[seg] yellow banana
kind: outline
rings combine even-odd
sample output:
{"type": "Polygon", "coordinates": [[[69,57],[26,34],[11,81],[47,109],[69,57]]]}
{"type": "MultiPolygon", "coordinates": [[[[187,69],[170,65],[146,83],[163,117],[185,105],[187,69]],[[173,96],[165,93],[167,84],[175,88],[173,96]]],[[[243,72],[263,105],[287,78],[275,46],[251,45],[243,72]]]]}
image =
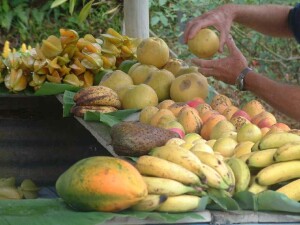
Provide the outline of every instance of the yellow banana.
{"type": "Polygon", "coordinates": [[[168,196],[165,195],[149,194],[148,195],[136,204],[129,208],[132,210],[139,211],[144,211],[148,212],[156,210],[161,204],[167,200],[168,196]]]}
{"type": "Polygon", "coordinates": [[[146,175],[165,178],[172,179],[188,185],[202,185],[200,179],[197,175],[181,166],[175,163],[157,157],[146,155],[144,155],[139,157],[136,163],[136,167],[138,170],[142,175],[146,175]]]}
{"type": "Polygon", "coordinates": [[[247,161],[247,159],[255,152],[250,152],[252,153],[249,153],[242,155],[238,157],[235,157],[240,159],[245,162],[247,161]]]}
{"type": "Polygon", "coordinates": [[[282,146],[287,143],[293,142],[300,141],[300,136],[296,134],[285,132],[274,132],[276,133],[271,133],[264,136],[260,141],[259,146],[258,146],[260,150],[274,148],[278,148],[282,146]]]}
{"type": "Polygon", "coordinates": [[[258,182],[254,182],[248,187],[248,191],[254,194],[257,194],[264,191],[268,189],[268,186],[263,186],[257,183],[258,182]]]}
{"type": "Polygon", "coordinates": [[[200,205],[201,197],[190,195],[181,195],[177,196],[172,196],[168,197],[166,201],[161,204],[155,211],[164,212],[174,213],[187,212],[196,210],[199,206],[200,205]]]}
{"type": "Polygon", "coordinates": [[[273,157],[275,153],[277,150],[277,148],[272,148],[274,149],[267,149],[259,151],[253,152],[250,156],[246,161],[246,164],[250,167],[263,168],[268,166],[274,163],[273,157]]]}
{"type": "Polygon", "coordinates": [[[218,189],[228,189],[229,187],[229,186],[223,179],[219,173],[211,167],[207,165],[202,163],[201,168],[202,173],[205,175],[205,181],[202,182],[206,183],[209,187],[212,187],[218,189]]]}
{"type": "Polygon", "coordinates": [[[249,184],[251,175],[248,167],[244,161],[238,158],[232,157],[226,161],[233,171],[235,178],[235,192],[238,192],[246,190],[249,184]]]}
{"type": "Polygon", "coordinates": [[[292,143],[288,143],[278,148],[274,155],[274,161],[278,162],[283,161],[287,161],[300,159],[300,142],[290,142],[292,143]]]}
{"type": "Polygon", "coordinates": [[[213,154],[205,152],[199,151],[192,151],[192,153],[198,157],[202,163],[203,163],[209,166],[219,173],[223,180],[229,185],[231,185],[231,180],[229,172],[227,167],[224,161],[219,159],[213,154]]]}
{"type": "Polygon", "coordinates": [[[75,116],[82,117],[84,116],[85,112],[90,111],[90,112],[94,112],[107,113],[117,111],[118,109],[114,107],[110,106],[73,106],[71,109],[71,114],[72,112],[75,116]]]}
{"type": "Polygon", "coordinates": [[[106,106],[111,106],[116,108],[120,108],[121,107],[121,103],[118,96],[116,92],[109,88],[104,86],[91,86],[82,89],[74,95],[74,100],[77,106],[78,105],[96,105],[101,106],[99,105],[106,106]]]}
{"type": "Polygon", "coordinates": [[[195,192],[196,190],[197,189],[191,186],[185,185],[175,180],[165,178],[157,177],[151,177],[143,176],[143,179],[147,185],[148,193],[151,194],[162,195],[173,196],[185,194],[189,192],[195,192]]]}
{"type": "Polygon", "coordinates": [[[297,179],[287,184],[276,190],[276,191],[284,194],[290,198],[291,199],[298,201],[300,201],[300,187],[299,189],[300,183],[300,179],[297,179]]]}
{"type": "Polygon", "coordinates": [[[235,147],[234,152],[234,156],[239,158],[241,156],[245,154],[247,154],[251,152],[251,148],[253,147],[254,143],[250,141],[243,141],[245,142],[241,142],[235,147]]]}
{"type": "Polygon", "coordinates": [[[201,162],[195,154],[194,154],[190,151],[182,147],[175,145],[163,145],[165,146],[157,147],[151,150],[149,154],[172,162],[178,164],[199,176],[202,176],[201,169],[201,162]]]}
{"type": "Polygon", "coordinates": [[[272,185],[281,182],[296,178],[300,178],[300,160],[294,160],[296,161],[292,161],[282,162],[276,163],[264,168],[261,170],[259,172],[256,176],[256,182],[261,185],[266,186],[272,185]]]}

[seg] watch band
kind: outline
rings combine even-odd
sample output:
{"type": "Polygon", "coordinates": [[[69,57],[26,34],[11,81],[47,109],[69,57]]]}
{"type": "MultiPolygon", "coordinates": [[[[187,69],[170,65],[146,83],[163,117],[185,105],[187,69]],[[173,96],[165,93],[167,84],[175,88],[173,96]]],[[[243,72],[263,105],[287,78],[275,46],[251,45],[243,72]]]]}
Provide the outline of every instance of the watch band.
{"type": "Polygon", "coordinates": [[[246,69],[243,69],[239,75],[236,80],[236,86],[239,91],[243,91],[247,90],[245,88],[245,81],[244,81],[247,74],[251,71],[252,71],[252,69],[248,67],[244,68],[246,69]]]}

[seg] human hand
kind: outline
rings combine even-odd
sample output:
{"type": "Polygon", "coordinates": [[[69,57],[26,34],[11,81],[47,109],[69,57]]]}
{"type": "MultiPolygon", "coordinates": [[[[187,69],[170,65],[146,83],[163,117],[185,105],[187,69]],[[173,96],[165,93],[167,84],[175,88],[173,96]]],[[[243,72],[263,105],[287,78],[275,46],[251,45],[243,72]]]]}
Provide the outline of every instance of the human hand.
{"type": "Polygon", "coordinates": [[[198,66],[198,71],[204,75],[207,76],[213,76],[215,79],[220,80],[226,83],[231,84],[235,84],[236,79],[243,69],[245,69],[248,65],[247,60],[236,46],[231,36],[227,39],[226,44],[230,53],[231,54],[227,57],[223,58],[214,60],[207,60],[196,58],[191,61],[198,66]]]}
{"type": "Polygon", "coordinates": [[[188,22],[186,28],[184,32],[184,40],[186,44],[190,38],[191,40],[201,28],[202,29],[211,26],[215,27],[220,33],[220,44],[219,51],[223,53],[223,48],[227,38],[229,37],[229,33],[232,23],[234,15],[233,5],[227,4],[229,5],[224,5],[219,7],[204,14],[188,22]]]}

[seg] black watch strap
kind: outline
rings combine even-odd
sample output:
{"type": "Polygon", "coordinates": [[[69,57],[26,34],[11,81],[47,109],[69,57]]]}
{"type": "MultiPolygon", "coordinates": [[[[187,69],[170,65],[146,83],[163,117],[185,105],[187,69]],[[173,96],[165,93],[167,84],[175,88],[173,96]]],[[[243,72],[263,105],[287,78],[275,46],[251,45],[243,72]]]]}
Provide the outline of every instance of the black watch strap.
{"type": "Polygon", "coordinates": [[[245,88],[245,81],[244,81],[247,74],[251,71],[252,71],[252,69],[248,67],[246,67],[246,68],[242,70],[242,71],[239,75],[236,80],[236,86],[239,91],[243,91],[247,90],[245,88]]]}

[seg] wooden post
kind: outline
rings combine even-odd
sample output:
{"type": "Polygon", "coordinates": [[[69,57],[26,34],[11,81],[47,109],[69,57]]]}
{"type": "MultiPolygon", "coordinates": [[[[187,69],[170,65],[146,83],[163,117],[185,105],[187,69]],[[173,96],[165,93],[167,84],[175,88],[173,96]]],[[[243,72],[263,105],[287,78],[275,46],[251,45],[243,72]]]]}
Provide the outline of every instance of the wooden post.
{"type": "Polygon", "coordinates": [[[144,39],[149,37],[149,7],[148,0],[124,0],[124,30],[124,34],[130,37],[136,38],[140,38],[144,39]]]}

